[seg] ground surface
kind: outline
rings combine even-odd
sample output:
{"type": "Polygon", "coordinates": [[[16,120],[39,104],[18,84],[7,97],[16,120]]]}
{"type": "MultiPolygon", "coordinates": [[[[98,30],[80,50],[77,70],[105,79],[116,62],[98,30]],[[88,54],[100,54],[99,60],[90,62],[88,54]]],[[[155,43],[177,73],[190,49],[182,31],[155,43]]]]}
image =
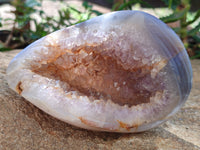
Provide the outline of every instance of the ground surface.
{"type": "Polygon", "coordinates": [[[200,73],[200,60],[192,60],[192,65],[194,74],[193,87],[188,100],[182,109],[172,118],[164,124],[149,131],[137,134],[127,134],[96,132],[86,130],[75,127],[51,117],[34,106],[9,88],[5,79],[6,69],[10,61],[20,50],[13,51],[0,53],[0,150],[27,150],[31,149],[44,150],[74,150],[85,149],[89,150],[98,149],[107,150],[113,149],[131,150],[135,149],[142,150],[170,149],[183,150],[200,150],[200,81],[199,75],[200,73]]]}

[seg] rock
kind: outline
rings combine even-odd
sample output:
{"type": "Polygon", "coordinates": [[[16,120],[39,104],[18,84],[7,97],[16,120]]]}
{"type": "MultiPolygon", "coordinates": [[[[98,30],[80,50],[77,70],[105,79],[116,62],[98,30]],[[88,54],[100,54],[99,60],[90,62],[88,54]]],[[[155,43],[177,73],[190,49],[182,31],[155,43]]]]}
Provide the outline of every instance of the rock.
{"type": "Polygon", "coordinates": [[[179,150],[188,149],[192,149],[196,150],[200,149],[200,106],[200,80],[198,76],[200,73],[200,60],[192,60],[193,72],[194,77],[193,82],[193,88],[188,100],[182,109],[172,118],[163,125],[145,132],[137,134],[129,134],[111,133],[90,131],[78,128],[58,120],[46,114],[21,97],[10,89],[9,89],[5,79],[6,68],[11,59],[20,51],[18,50],[0,53],[0,120],[0,149],[21,149],[19,150],[28,149],[47,149],[49,150],[54,149],[58,150],[83,149],[124,149],[128,150],[139,149],[181,149],[179,150]]]}
{"type": "Polygon", "coordinates": [[[145,131],[159,125],[175,114],[186,101],[191,90],[192,76],[192,68],[189,58],[182,42],[172,29],[155,17],[141,11],[124,10],[105,14],[67,28],[58,30],[44,37],[39,39],[28,46],[18,55],[12,60],[7,69],[7,82],[10,88],[40,109],[56,118],[68,123],[82,128],[100,131],[119,132],[138,132],[145,131]]]}

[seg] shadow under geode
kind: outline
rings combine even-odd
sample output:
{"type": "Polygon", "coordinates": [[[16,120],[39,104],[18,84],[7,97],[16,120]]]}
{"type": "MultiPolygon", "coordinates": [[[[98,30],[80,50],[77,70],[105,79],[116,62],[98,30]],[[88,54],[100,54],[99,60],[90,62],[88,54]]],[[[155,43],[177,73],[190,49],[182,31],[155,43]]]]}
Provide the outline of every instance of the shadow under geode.
{"type": "Polygon", "coordinates": [[[119,141],[123,141],[127,142],[131,145],[134,145],[134,147],[138,147],[146,149],[159,149],[157,146],[158,142],[170,142],[177,144],[177,146],[185,147],[196,147],[195,145],[184,140],[164,129],[162,126],[165,126],[165,124],[145,132],[137,133],[120,133],[100,132],[87,130],[76,127],[64,122],[57,119],[47,114],[20,96],[10,89],[9,88],[6,82],[5,80],[4,83],[7,89],[6,95],[10,95],[11,99],[9,100],[9,104],[16,108],[14,109],[21,112],[25,115],[34,120],[38,123],[42,130],[49,134],[49,135],[53,136],[64,143],[70,138],[74,139],[74,143],[76,143],[76,140],[82,141],[86,140],[89,141],[94,144],[98,144],[99,142],[108,145],[113,145],[113,143],[117,143],[119,141]],[[148,147],[144,147],[145,144],[148,147]]]}

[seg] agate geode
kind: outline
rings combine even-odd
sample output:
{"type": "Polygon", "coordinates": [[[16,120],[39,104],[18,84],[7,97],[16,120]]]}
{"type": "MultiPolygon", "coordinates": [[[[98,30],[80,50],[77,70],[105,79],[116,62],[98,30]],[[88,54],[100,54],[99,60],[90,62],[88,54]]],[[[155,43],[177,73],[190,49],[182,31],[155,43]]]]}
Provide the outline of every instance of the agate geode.
{"type": "Polygon", "coordinates": [[[79,127],[95,130],[115,132],[138,132],[146,130],[156,126],[164,122],[178,110],[187,99],[191,89],[192,72],[189,58],[185,49],[181,41],[178,37],[166,24],[154,17],[146,13],[138,11],[120,11],[103,15],[64,29],[59,30],[40,39],[30,45],[18,54],[10,63],[7,70],[7,80],[10,87],[29,101],[47,113],[59,119],[79,127]]]}

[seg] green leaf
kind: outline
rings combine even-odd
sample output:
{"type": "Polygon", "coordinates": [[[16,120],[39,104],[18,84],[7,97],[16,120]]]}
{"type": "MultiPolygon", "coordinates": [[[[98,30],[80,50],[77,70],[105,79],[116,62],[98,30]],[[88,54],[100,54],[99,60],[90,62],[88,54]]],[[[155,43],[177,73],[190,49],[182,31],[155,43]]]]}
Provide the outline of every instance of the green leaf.
{"type": "Polygon", "coordinates": [[[102,15],[102,13],[96,10],[92,10],[92,12],[96,14],[97,16],[102,15]]]}
{"type": "Polygon", "coordinates": [[[11,18],[8,18],[4,19],[4,21],[13,21],[15,19],[11,18]]]}
{"type": "Polygon", "coordinates": [[[68,20],[69,18],[70,20],[70,12],[67,8],[67,10],[64,10],[64,18],[68,20]]]}
{"type": "Polygon", "coordinates": [[[12,50],[9,48],[4,47],[4,46],[1,42],[0,44],[0,50],[1,52],[6,51],[12,50]]]}
{"type": "Polygon", "coordinates": [[[169,8],[173,9],[174,11],[177,7],[177,6],[181,4],[181,0],[162,0],[168,7],[169,8]]]}
{"type": "Polygon", "coordinates": [[[166,23],[174,22],[179,20],[183,18],[188,11],[188,8],[183,9],[182,11],[178,12],[174,12],[174,13],[170,15],[165,17],[162,17],[159,19],[166,23]]]}
{"type": "Polygon", "coordinates": [[[171,28],[175,31],[173,32],[176,32],[178,35],[180,32],[181,28],[180,27],[171,28]]]}
{"type": "Polygon", "coordinates": [[[197,34],[197,32],[200,32],[200,21],[199,24],[194,28],[189,31],[188,30],[188,35],[189,35],[193,36],[197,34]]]}
{"type": "Polygon", "coordinates": [[[82,4],[83,7],[87,10],[87,9],[91,9],[92,7],[92,5],[89,5],[87,1],[84,1],[82,4]]]}
{"type": "Polygon", "coordinates": [[[195,35],[191,37],[193,37],[193,40],[194,38],[196,42],[199,43],[200,46],[200,36],[195,35]]]}
{"type": "Polygon", "coordinates": [[[2,18],[0,18],[0,27],[2,27],[2,22],[1,24],[2,18]]]}
{"type": "Polygon", "coordinates": [[[196,14],[192,20],[187,22],[185,25],[187,26],[193,23],[198,19],[199,19],[200,15],[200,8],[196,13],[196,14]]]}
{"type": "Polygon", "coordinates": [[[112,11],[118,10],[117,9],[117,8],[119,5],[119,3],[115,3],[112,7],[112,11]]]}
{"type": "Polygon", "coordinates": [[[146,2],[141,0],[131,0],[127,2],[125,2],[122,4],[118,7],[119,4],[118,5],[114,5],[115,8],[112,9],[116,9],[117,6],[118,8],[117,10],[131,9],[131,6],[134,4],[138,3],[143,4],[148,7],[151,7],[151,5],[148,5],[150,4],[146,2]]]}
{"type": "Polygon", "coordinates": [[[26,0],[25,2],[25,6],[28,7],[33,8],[31,7],[40,6],[42,5],[36,0],[26,0]]]}
{"type": "Polygon", "coordinates": [[[45,14],[43,10],[40,10],[39,12],[40,16],[44,14],[45,14]]]}
{"type": "Polygon", "coordinates": [[[69,7],[70,9],[80,14],[82,13],[78,10],[70,6],[69,7]]]}
{"type": "Polygon", "coordinates": [[[198,52],[193,56],[189,58],[194,59],[200,58],[200,51],[198,52]]]}

